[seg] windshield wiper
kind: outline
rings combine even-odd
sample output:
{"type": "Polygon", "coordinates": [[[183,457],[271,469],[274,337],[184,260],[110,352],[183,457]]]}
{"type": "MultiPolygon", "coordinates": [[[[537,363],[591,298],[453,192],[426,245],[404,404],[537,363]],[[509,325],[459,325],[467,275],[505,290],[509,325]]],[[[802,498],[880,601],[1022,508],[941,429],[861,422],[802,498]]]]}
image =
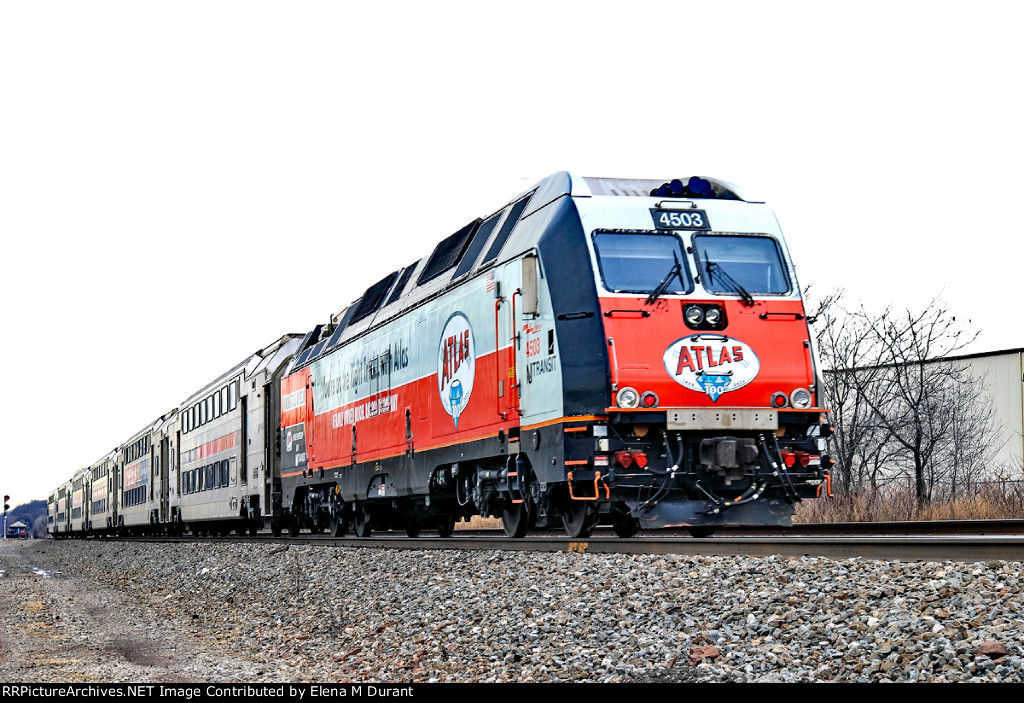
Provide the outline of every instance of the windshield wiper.
{"type": "Polygon", "coordinates": [[[673,252],[673,257],[677,260],[666,275],[648,297],[645,302],[646,305],[652,305],[656,302],[658,298],[666,292],[673,277],[678,277],[681,283],[685,288],[685,283],[682,278],[682,265],[673,252]]]}
{"type": "Polygon", "coordinates": [[[735,279],[731,276],[716,262],[709,259],[705,250],[704,255],[704,259],[706,263],[707,277],[707,285],[711,285],[713,271],[731,291],[739,294],[743,299],[745,306],[754,306],[754,300],[750,293],[735,279]]]}

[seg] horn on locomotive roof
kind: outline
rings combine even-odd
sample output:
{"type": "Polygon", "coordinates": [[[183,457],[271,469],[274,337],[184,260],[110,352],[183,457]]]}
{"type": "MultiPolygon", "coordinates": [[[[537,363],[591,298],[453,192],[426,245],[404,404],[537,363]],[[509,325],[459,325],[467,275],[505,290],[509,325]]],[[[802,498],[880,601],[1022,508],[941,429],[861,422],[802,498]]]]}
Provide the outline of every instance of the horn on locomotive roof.
{"type": "Polygon", "coordinates": [[[674,179],[651,191],[650,196],[669,197],[717,198],[717,194],[710,182],[700,177],[691,176],[684,185],[681,179],[674,179]]]}

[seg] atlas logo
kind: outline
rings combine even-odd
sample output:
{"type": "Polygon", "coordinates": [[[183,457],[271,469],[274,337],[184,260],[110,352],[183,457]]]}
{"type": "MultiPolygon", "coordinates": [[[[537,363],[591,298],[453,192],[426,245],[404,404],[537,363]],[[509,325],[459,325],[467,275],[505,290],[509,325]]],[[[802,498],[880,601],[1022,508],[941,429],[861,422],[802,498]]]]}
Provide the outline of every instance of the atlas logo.
{"type": "Polygon", "coordinates": [[[445,410],[453,419],[457,430],[460,417],[469,402],[474,385],[476,352],[474,338],[468,318],[462,312],[455,312],[447,321],[441,335],[438,356],[438,389],[441,402],[445,410]]]}
{"type": "Polygon", "coordinates": [[[714,403],[725,393],[737,390],[753,381],[759,371],[759,361],[750,346],[738,340],[712,335],[694,335],[676,341],[666,349],[663,359],[667,372],[680,385],[695,391],[705,393],[714,403]]]}

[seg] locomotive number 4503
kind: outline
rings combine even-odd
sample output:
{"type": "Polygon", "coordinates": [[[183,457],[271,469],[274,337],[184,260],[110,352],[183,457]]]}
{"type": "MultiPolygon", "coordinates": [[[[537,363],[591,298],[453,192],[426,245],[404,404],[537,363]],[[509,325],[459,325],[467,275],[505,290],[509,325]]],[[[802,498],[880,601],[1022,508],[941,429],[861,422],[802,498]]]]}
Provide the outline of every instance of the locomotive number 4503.
{"type": "Polygon", "coordinates": [[[702,210],[672,210],[650,209],[656,229],[707,230],[711,229],[706,213],[702,210]]]}

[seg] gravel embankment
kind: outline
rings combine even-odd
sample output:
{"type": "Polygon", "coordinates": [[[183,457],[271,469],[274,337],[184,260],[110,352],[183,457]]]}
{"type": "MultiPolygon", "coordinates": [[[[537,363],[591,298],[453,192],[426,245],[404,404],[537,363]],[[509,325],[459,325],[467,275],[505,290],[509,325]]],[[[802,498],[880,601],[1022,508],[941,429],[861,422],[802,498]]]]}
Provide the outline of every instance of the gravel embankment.
{"type": "Polygon", "coordinates": [[[0,614],[5,622],[3,680],[68,680],[69,670],[52,663],[29,666],[19,660],[18,648],[44,643],[45,663],[77,651],[76,680],[399,682],[456,681],[679,681],[1024,681],[1024,568],[1021,563],[909,563],[813,558],[737,558],[504,552],[398,551],[297,546],[171,545],[39,541],[0,551],[6,576],[0,579],[0,614]],[[30,575],[13,578],[31,562],[63,572],[50,579],[30,575]]]}

